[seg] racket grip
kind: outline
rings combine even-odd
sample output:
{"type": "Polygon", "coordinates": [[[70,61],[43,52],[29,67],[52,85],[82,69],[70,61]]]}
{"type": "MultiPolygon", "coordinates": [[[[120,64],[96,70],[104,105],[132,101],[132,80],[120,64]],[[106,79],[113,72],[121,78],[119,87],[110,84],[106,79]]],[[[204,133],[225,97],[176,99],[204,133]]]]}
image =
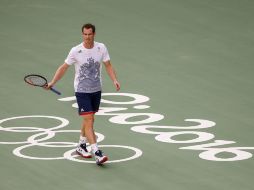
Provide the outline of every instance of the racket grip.
{"type": "Polygon", "coordinates": [[[61,95],[61,93],[55,89],[51,87],[50,90],[59,95],[61,95]]]}

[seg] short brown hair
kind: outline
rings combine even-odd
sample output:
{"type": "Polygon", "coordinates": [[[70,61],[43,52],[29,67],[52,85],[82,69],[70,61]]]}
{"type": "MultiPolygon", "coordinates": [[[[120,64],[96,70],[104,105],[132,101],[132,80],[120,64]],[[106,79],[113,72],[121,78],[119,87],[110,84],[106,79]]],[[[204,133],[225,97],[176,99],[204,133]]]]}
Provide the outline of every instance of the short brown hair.
{"type": "Polygon", "coordinates": [[[84,29],[84,28],[89,29],[91,28],[94,34],[95,32],[95,26],[93,24],[89,23],[85,24],[82,26],[82,34],[84,29]]]}

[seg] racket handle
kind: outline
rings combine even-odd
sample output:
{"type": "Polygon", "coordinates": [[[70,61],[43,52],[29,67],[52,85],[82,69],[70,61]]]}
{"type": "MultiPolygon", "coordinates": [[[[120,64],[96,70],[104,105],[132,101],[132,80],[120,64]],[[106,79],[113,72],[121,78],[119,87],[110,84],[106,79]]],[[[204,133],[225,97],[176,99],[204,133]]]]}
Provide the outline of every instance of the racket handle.
{"type": "Polygon", "coordinates": [[[50,90],[59,95],[61,95],[61,93],[55,89],[51,87],[50,90]]]}

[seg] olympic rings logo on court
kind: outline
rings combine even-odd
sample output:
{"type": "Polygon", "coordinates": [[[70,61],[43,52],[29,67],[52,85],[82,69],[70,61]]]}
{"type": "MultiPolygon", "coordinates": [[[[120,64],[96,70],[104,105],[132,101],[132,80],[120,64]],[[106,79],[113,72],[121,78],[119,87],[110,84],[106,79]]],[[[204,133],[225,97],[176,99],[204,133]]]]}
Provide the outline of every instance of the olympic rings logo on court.
{"type": "MultiPolygon", "coordinates": [[[[204,119],[184,119],[184,121],[188,123],[185,126],[159,125],[153,123],[163,120],[165,117],[163,114],[139,111],[150,109],[149,105],[142,104],[150,100],[150,98],[144,95],[128,93],[102,93],[102,103],[108,107],[101,106],[99,111],[95,115],[109,117],[108,120],[111,123],[118,124],[118,126],[130,126],[131,131],[144,134],[153,135],[155,140],[164,143],[171,143],[180,145],[179,149],[184,150],[188,150],[199,151],[199,158],[211,161],[236,161],[245,160],[253,157],[253,154],[248,151],[254,151],[254,147],[246,147],[230,146],[236,141],[220,140],[215,139],[215,135],[211,133],[200,131],[209,128],[213,127],[217,124],[212,121],[204,119]],[[114,101],[104,98],[107,96],[117,96],[123,98],[128,98],[127,101],[114,101]],[[192,137],[184,140],[177,138],[186,135],[192,137]],[[230,155],[221,157],[220,155],[225,153],[230,155]],[[137,118],[133,121],[131,118],[137,118]],[[166,131],[161,131],[162,128],[166,131]]],[[[0,120],[0,131],[16,133],[36,133],[27,138],[26,141],[16,142],[0,142],[0,144],[21,145],[13,150],[13,154],[22,158],[42,160],[55,160],[64,159],[79,162],[94,163],[91,161],[78,159],[77,155],[74,154],[77,144],[72,142],[48,142],[48,140],[60,133],[80,133],[80,130],[65,130],[61,129],[69,124],[69,121],[61,117],[51,116],[34,115],[30,116],[23,116],[8,118],[0,120]],[[1,127],[2,123],[12,120],[25,118],[44,118],[57,120],[61,122],[61,124],[52,128],[28,127],[1,127]],[[33,148],[31,147],[54,148],[70,148],[60,156],[56,157],[37,157],[29,156],[24,153],[26,149],[33,148]]],[[[101,145],[101,147],[105,147],[129,149],[135,152],[134,155],[124,159],[114,160],[110,160],[108,163],[128,161],[139,157],[142,155],[142,151],[134,147],[118,145],[101,145]]],[[[57,99],[60,101],[67,102],[71,102],[76,100],[74,96],[57,99]]],[[[99,143],[104,139],[104,135],[96,133],[99,143]]],[[[77,104],[74,102],[71,107],[77,108],[77,104]]]]}
{"type": "MultiPolygon", "coordinates": [[[[69,122],[67,119],[59,117],[54,116],[36,115],[31,115],[27,116],[22,116],[7,118],[0,120],[0,131],[8,132],[13,133],[37,133],[30,136],[24,141],[15,142],[0,141],[0,144],[11,145],[21,145],[13,150],[13,154],[19,157],[28,159],[39,160],[59,160],[64,159],[77,162],[89,163],[93,163],[95,162],[90,160],[84,159],[78,159],[79,155],[75,154],[75,149],[78,143],[70,142],[61,142],[47,141],[53,138],[60,133],[80,133],[80,130],[63,130],[64,127],[68,126],[69,122]],[[41,118],[52,119],[62,122],[58,125],[50,128],[32,127],[25,127],[21,126],[15,127],[3,127],[3,124],[8,121],[20,119],[26,119],[29,118],[41,118]],[[47,157],[31,156],[24,154],[25,150],[33,147],[54,148],[70,148],[69,150],[65,151],[62,155],[53,157],[47,157]]],[[[111,160],[107,163],[114,163],[127,161],[135,159],[141,156],[142,152],[140,149],[133,147],[121,145],[101,145],[98,147],[103,147],[120,148],[132,150],[134,153],[134,155],[126,158],[115,160],[111,160]]],[[[104,135],[96,132],[97,140],[99,143],[105,139],[104,135]]],[[[90,149],[90,147],[87,148],[90,149]]]]}

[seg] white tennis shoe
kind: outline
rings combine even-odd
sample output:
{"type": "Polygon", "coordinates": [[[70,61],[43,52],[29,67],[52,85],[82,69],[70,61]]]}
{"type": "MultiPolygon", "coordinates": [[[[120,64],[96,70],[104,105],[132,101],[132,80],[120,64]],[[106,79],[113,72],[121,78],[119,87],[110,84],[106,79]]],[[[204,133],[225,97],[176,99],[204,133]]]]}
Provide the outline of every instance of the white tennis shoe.
{"type": "Polygon", "coordinates": [[[97,165],[101,165],[102,164],[108,160],[108,157],[102,154],[104,153],[100,150],[99,150],[97,151],[96,151],[94,155],[95,157],[96,163],[97,165]]]}
{"type": "Polygon", "coordinates": [[[78,154],[83,157],[86,158],[91,158],[92,156],[92,155],[87,149],[86,144],[80,144],[76,149],[77,154],[78,154]]]}

